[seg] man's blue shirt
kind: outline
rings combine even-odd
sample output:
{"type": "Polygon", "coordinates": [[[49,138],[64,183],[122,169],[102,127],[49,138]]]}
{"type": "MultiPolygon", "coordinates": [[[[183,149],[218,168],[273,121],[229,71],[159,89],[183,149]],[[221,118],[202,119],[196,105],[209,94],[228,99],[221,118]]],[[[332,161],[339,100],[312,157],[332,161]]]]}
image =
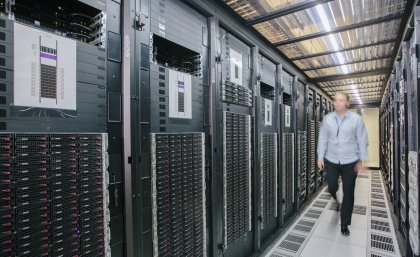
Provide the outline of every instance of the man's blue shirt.
{"type": "Polygon", "coordinates": [[[367,153],[368,137],[366,129],[361,116],[355,112],[347,111],[342,119],[334,112],[330,113],[324,117],[322,123],[319,135],[318,146],[318,160],[326,159],[332,163],[341,164],[347,164],[362,160],[364,161],[368,159],[367,153]]]}

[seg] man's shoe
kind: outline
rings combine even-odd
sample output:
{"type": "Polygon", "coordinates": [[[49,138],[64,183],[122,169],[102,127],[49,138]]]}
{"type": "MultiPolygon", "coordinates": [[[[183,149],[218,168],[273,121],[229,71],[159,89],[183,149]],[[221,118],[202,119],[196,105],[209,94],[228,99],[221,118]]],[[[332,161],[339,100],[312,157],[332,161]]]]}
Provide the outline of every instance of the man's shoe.
{"type": "Polygon", "coordinates": [[[350,232],[347,225],[345,225],[343,226],[342,224],[341,229],[341,233],[345,236],[349,236],[350,234],[350,232]]]}

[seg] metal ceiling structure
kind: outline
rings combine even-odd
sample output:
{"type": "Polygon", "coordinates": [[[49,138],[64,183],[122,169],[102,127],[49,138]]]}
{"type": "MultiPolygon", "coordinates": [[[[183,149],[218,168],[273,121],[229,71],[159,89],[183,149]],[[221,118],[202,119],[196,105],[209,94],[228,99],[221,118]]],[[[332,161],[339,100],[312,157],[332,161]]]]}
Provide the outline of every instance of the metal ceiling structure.
{"type": "Polygon", "coordinates": [[[252,26],[269,41],[316,84],[332,97],[337,91],[344,91],[350,94],[354,103],[362,104],[371,103],[380,103],[384,89],[391,73],[394,62],[408,22],[416,2],[416,0],[251,0],[221,0],[240,15],[248,26],[252,26]]]}

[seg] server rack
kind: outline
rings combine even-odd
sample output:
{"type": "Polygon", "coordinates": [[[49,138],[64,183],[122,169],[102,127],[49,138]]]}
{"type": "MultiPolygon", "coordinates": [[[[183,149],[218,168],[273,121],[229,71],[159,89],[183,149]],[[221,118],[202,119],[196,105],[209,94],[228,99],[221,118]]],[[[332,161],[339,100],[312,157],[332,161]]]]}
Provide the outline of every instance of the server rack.
{"type": "Polygon", "coordinates": [[[408,132],[407,99],[407,85],[408,79],[411,75],[410,67],[409,48],[409,44],[405,42],[402,47],[403,57],[401,64],[399,87],[397,92],[399,100],[399,147],[400,164],[399,167],[400,186],[399,195],[399,212],[397,216],[399,217],[399,225],[406,240],[406,248],[410,250],[409,243],[409,237],[408,230],[409,224],[408,219],[409,212],[408,191],[409,187],[408,182],[408,147],[407,136],[408,132]]]}
{"type": "Polygon", "coordinates": [[[396,62],[395,64],[396,68],[395,73],[395,77],[392,84],[392,95],[393,99],[392,112],[392,136],[393,140],[392,145],[393,149],[392,162],[393,167],[392,168],[393,172],[392,177],[392,189],[391,187],[392,195],[392,201],[394,206],[398,206],[398,202],[400,189],[399,177],[400,173],[399,171],[400,159],[400,153],[399,151],[400,143],[398,139],[400,137],[399,132],[400,134],[398,123],[400,119],[399,108],[400,110],[399,95],[398,89],[399,85],[399,79],[401,72],[401,62],[396,62]]]}
{"type": "MultiPolygon", "coordinates": [[[[317,135],[317,139],[319,139],[320,130],[322,123],[322,121],[324,117],[328,112],[327,99],[323,97],[322,98],[322,103],[320,107],[320,115],[319,119],[317,135]]],[[[326,172],[321,170],[320,172],[321,180],[320,185],[322,186],[326,181],[326,172]]]]}
{"type": "Polygon", "coordinates": [[[309,88],[307,96],[308,102],[307,110],[308,116],[307,121],[308,119],[307,128],[307,136],[308,154],[307,158],[308,166],[308,182],[307,184],[308,198],[314,194],[316,190],[316,172],[317,168],[316,164],[317,156],[317,150],[315,138],[316,133],[315,126],[315,91],[309,88]]]}
{"type": "Polygon", "coordinates": [[[223,249],[224,256],[246,256],[254,250],[253,239],[252,207],[251,192],[254,187],[252,180],[251,168],[252,138],[252,115],[254,104],[252,81],[256,81],[256,69],[251,70],[251,63],[255,63],[254,58],[258,56],[256,48],[252,49],[224,28],[220,27],[215,28],[218,33],[215,37],[219,39],[217,51],[222,56],[217,64],[217,82],[213,92],[215,96],[214,103],[214,109],[217,125],[213,127],[213,135],[220,135],[215,143],[218,150],[215,154],[216,165],[213,169],[221,172],[221,184],[213,184],[213,192],[221,190],[221,198],[213,200],[223,203],[221,207],[222,228],[218,227],[214,229],[212,233],[217,233],[223,237],[217,241],[219,249],[223,249]]]}
{"type": "MultiPolygon", "coordinates": [[[[315,150],[316,148],[317,150],[319,136],[321,125],[322,119],[321,114],[322,116],[322,97],[319,93],[315,93],[315,104],[314,108],[315,108],[314,112],[315,130],[315,150]]],[[[317,155],[318,154],[315,154],[315,165],[316,177],[315,181],[316,181],[315,185],[317,190],[322,187],[323,179],[323,171],[318,168],[316,163],[317,155]]],[[[316,153],[316,149],[315,151],[315,153],[316,153]]]]}
{"type": "Polygon", "coordinates": [[[254,193],[254,218],[253,225],[257,225],[254,230],[254,238],[257,242],[256,248],[258,249],[263,242],[279,227],[278,216],[279,211],[278,200],[278,192],[279,188],[278,181],[278,128],[277,123],[278,101],[277,66],[263,55],[259,54],[252,59],[258,62],[253,64],[258,68],[257,95],[255,98],[255,134],[254,138],[255,142],[254,147],[254,191],[260,193],[254,193]]]}
{"type": "Polygon", "coordinates": [[[296,127],[295,118],[295,83],[297,83],[292,75],[283,70],[281,76],[281,85],[282,89],[281,96],[280,115],[281,119],[282,133],[281,149],[282,153],[281,161],[282,163],[282,170],[281,174],[282,178],[282,199],[284,204],[283,211],[283,220],[287,220],[296,210],[297,188],[296,184],[297,178],[296,173],[295,152],[295,131],[296,127]]]}
{"type": "Polygon", "coordinates": [[[107,58],[109,41],[118,44],[118,39],[109,39],[107,25],[114,25],[114,21],[107,21],[108,1],[98,1],[94,3],[84,3],[80,1],[53,2],[37,1],[19,1],[13,1],[14,8],[3,10],[1,32],[4,36],[0,44],[5,51],[0,54],[6,61],[0,68],[5,75],[0,80],[5,87],[0,94],[5,103],[0,106],[2,114],[0,119],[1,141],[2,180],[0,186],[5,197],[1,204],[2,217],[8,220],[7,224],[2,222],[1,248],[2,256],[111,256],[111,241],[108,185],[109,181],[108,170],[109,159],[108,154],[107,113],[107,58]],[[41,7],[41,12],[36,23],[31,15],[33,6],[41,7]],[[21,61],[30,56],[21,56],[29,50],[37,57],[25,64],[21,61]],[[38,76],[43,79],[26,84],[23,79],[38,76]],[[80,37],[89,30],[93,37],[80,37]],[[51,76],[52,80],[46,81],[46,76],[51,76]]]}
{"type": "Polygon", "coordinates": [[[139,71],[132,89],[133,111],[131,119],[133,133],[132,162],[134,172],[132,179],[136,197],[133,200],[135,256],[208,256],[208,239],[206,195],[206,176],[209,168],[208,159],[209,109],[208,111],[209,97],[207,72],[208,60],[208,31],[207,18],[197,11],[180,1],[169,0],[164,2],[152,1],[147,5],[136,6],[145,14],[151,13],[150,19],[139,18],[145,23],[142,28],[137,28],[135,35],[135,56],[140,56],[140,61],[135,63],[135,70],[139,71]],[[188,28],[183,33],[189,36],[179,37],[179,28],[188,28]]]}
{"type": "Polygon", "coordinates": [[[409,53],[410,57],[410,69],[409,84],[407,87],[407,92],[408,132],[407,136],[408,148],[408,203],[409,213],[408,217],[409,229],[409,240],[414,256],[420,256],[419,227],[419,220],[420,216],[419,207],[419,178],[418,174],[419,146],[419,113],[418,109],[419,93],[419,70],[418,57],[420,34],[419,26],[417,26],[420,19],[420,11],[419,7],[415,7],[414,16],[414,21],[416,25],[412,36],[410,40],[410,49],[409,53]]]}
{"type": "Polygon", "coordinates": [[[307,86],[300,81],[298,81],[296,89],[296,111],[297,143],[296,141],[297,149],[297,156],[296,160],[297,166],[297,182],[298,204],[300,205],[304,203],[308,198],[307,181],[308,183],[308,162],[307,164],[308,157],[307,150],[308,152],[307,137],[307,99],[307,86]]]}

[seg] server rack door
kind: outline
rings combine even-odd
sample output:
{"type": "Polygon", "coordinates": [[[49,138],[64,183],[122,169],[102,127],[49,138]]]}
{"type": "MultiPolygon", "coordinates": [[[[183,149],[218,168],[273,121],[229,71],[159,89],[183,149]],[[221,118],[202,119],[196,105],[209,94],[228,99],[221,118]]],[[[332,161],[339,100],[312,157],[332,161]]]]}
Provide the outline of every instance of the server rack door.
{"type": "Polygon", "coordinates": [[[282,141],[281,149],[282,153],[282,174],[281,172],[282,180],[282,196],[284,204],[283,213],[283,220],[289,219],[295,211],[296,205],[296,191],[295,154],[295,138],[294,111],[295,105],[294,86],[294,77],[290,74],[283,70],[281,77],[281,84],[282,90],[281,97],[282,101],[281,106],[282,141]]]}
{"type": "Polygon", "coordinates": [[[252,210],[251,191],[253,187],[251,170],[252,136],[252,109],[254,105],[251,70],[252,65],[251,48],[245,44],[225,29],[220,27],[218,36],[221,56],[221,60],[218,70],[220,92],[218,96],[220,109],[214,111],[220,112],[218,123],[223,125],[219,133],[224,136],[219,140],[222,148],[216,153],[223,172],[223,188],[213,188],[222,191],[223,207],[222,211],[223,223],[223,231],[218,231],[224,235],[221,244],[224,256],[248,256],[253,250],[254,246],[253,241],[252,210]]]}
{"type": "Polygon", "coordinates": [[[409,67],[409,43],[405,42],[402,47],[403,57],[401,65],[400,82],[399,81],[398,95],[400,104],[399,111],[399,128],[400,160],[399,171],[400,175],[399,205],[398,203],[399,211],[398,215],[399,219],[399,226],[402,233],[406,240],[405,240],[407,251],[408,253],[410,251],[408,229],[407,230],[409,212],[408,211],[408,170],[407,166],[408,162],[407,157],[408,157],[407,138],[407,120],[407,93],[406,95],[407,78],[412,75],[408,75],[412,72],[409,67]]]}
{"type": "Polygon", "coordinates": [[[392,129],[393,137],[393,141],[392,145],[393,149],[392,163],[393,167],[393,184],[392,189],[393,195],[392,200],[394,209],[394,213],[397,214],[398,210],[399,188],[400,183],[399,170],[400,159],[399,146],[399,131],[398,120],[400,119],[399,112],[399,106],[400,106],[397,88],[399,85],[399,81],[401,64],[402,63],[398,62],[395,64],[397,68],[395,73],[392,86],[393,106],[392,112],[393,126],[393,131],[392,129]]]}
{"type": "Polygon", "coordinates": [[[279,226],[278,219],[278,132],[276,119],[278,111],[276,107],[278,103],[277,68],[275,64],[259,53],[255,64],[258,68],[257,94],[255,104],[255,127],[254,176],[259,175],[254,179],[255,185],[255,198],[254,205],[257,213],[254,212],[254,222],[261,224],[256,228],[261,231],[260,237],[255,239],[258,241],[258,246],[264,242],[266,238],[272,234],[279,226]]]}
{"type": "Polygon", "coordinates": [[[73,17],[67,8],[58,8],[60,3],[40,1],[18,1],[13,1],[13,19],[3,16],[0,21],[3,25],[0,31],[3,36],[0,41],[4,63],[0,69],[3,75],[0,80],[4,87],[0,96],[5,101],[0,108],[3,114],[0,120],[0,132],[2,167],[0,186],[3,195],[0,205],[2,221],[0,255],[13,256],[60,256],[64,255],[85,256],[91,255],[110,256],[110,214],[108,197],[108,143],[106,106],[107,90],[106,76],[108,67],[106,57],[108,50],[103,36],[98,36],[97,40],[75,36],[76,32],[108,34],[106,17],[107,1],[98,1],[94,4],[86,4],[79,1],[70,1],[71,9],[81,11],[73,17]],[[36,20],[40,25],[35,27],[27,25],[36,22],[31,15],[35,12],[40,13],[36,20]],[[60,17],[69,17],[64,22],[60,17]],[[55,28],[55,33],[51,33],[51,27],[55,28]]]}
{"type": "MultiPolygon", "coordinates": [[[[316,148],[318,145],[318,141],[321,124],[322,120],[321,119],[322,101],[322,97],[320,94],[316,93],[315,97],[315,114],[314,112],[315,120],[315,142],[316,148]]],[[[317,166],[317,164],[315,161],[316,181],[316,190],[320,189],[322,186],[323,177],[322,172],[317,166]]]]}
{"type": "Polygon", "coordinates": [[[313,89],[308,89],[308,93],[307,95],[308,99],[307,116],[307,136],[308,154],[307,158],[308,166],[308,183],[307,187],[308,193],[308,198],[315,194],[316,186],[316,161],[317,159],[315,135],[316,135],[314,115],[315,105],[315,93],[313,89]]]}
{"type": "Polygon", "coordinates": [[[304,203],[308,198],[307,183],[308,179],[307,160],[307,121],[307,86],[298,80],[296,91],[296,118],[297,140],[297,182],[298,204],[300,205],[304,203]]]}
{"type": "Polygon", "coordinates": [[[210,252],[208,236],[210,230],[207,224],[209,205],[206,196],[206,174],[209,174],[208,156],[209,150],[209,121],[208,106],[209,102],[208,81],[208,21],[206,17],[182,1],[168,0],[162,2],[150,1],[150,31],[136,31],[136,47],[135,56],[141,56],[141,60],[135,63],[135,69],[141,73],[136,78],[135,94],[139,99],[134,118],[134,130],[139,141],[133,160],[140,166],[137,170],[136,177],[138,182],[136,190],[141,193],[141,198],[135,207],[137,211],[140,224],[139,229],[135,232],[139,236],[137,256],[153,257],[162,256],[207,256],[210,252]],[[141,156],[141,162],[136,160],[135,156],[141,156]],[[179,38],[180,30],[185,36],[179,38]]]}
{"type": "MultiPolygon", "coordinates": [[[[407,88],[408,123],[408,182],[409,214],[408,218],[409,222],[409,241],[414,255],[419,256],[419,204],[418,202],[419,186],[418,166],[419,154],[419,113],[418,109],[419,89],[419,70],[418,72],[419,64],[418,53],[419,49],[420,33],[419,27],[415,26],[414,32],[410,40],[410,64],[411,74],[407,88]]],[[[419,7],[415,7],[414,16],[415,24],[418,24],[420,17],[420,11],[419,7]]]]}

